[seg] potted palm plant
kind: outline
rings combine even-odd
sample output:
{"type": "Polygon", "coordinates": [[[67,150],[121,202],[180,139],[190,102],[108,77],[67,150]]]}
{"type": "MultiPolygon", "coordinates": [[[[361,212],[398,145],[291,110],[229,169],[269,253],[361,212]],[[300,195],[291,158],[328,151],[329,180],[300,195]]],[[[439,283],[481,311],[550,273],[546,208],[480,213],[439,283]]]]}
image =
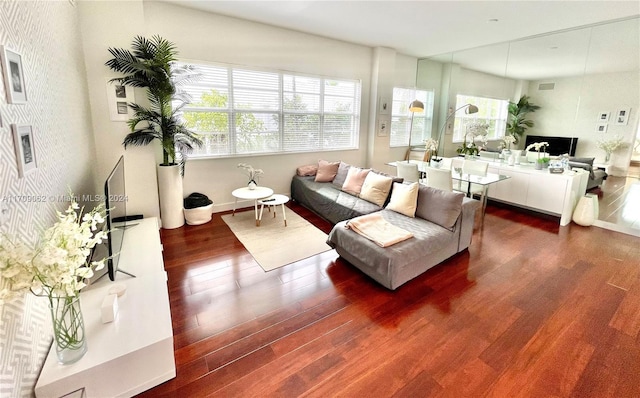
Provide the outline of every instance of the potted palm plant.
{"type": "Polygon", "coordinates": [[[146,89],[149,106],[132,103],[127,104],[133,110],[133,117],[127,122],[131,132],[124,138],[123,145],[144,146],[156,140],[160,141],[162,147],[163,161],[157,168],[162,228],[177,228],[184,224],[182,209],[183,194],[181,177],[184,173],[184,166],[187,154],[203,144],[200,138],[183,124],[180,117],[181,109],[188,100],[186,94],[178,91],[177,87],[197,76],[191,66],[182,66],[174,64],[178,53],[174,44],[156,35],[150,39],[140,36],[135,37],[132,44],[132,50],[113,48],[107,49],[113,57],[105,64],[114,71],[124,74],[124,77],[115,78],[110,81],[123,85],[146,89]]]}
{"type": "Polygon", "coordinates": [[[534,104],[529,102],[529,96],[523,95],[517,103],[510,102],[508,106],[508,119],[506,129],[509,135],[513,136],[515,140],[514,144],[518,144],[519,140],[523,135],[527,128],[533,127],[534,123],[532,120],[526,119],[526,115],[540,109],[540,106],[534,104]]]}

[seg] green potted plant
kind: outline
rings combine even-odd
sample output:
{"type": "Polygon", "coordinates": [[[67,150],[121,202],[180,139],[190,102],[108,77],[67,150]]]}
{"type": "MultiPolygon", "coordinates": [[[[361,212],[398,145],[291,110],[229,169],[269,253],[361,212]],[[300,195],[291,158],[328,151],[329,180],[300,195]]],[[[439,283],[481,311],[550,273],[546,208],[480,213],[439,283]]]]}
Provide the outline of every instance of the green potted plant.
{"type": "Polygon", "coordinates": [[[514,144],[518,144],[519,140],[523,135],[525,133],[526,129],[534,126],[534,122],[532,120],[526,119],[527,114],[534,112],[541,107],[529,102],[530,97],[524,94],[517,103],[510,102],[508,106],[508,117],[506,129],[508,134],[514,137],[515,141],[514,144]]]}
{"type": "Polygon", "coordinates": [[[132,44],[132,50],[113,48],[107,49],[113,57],[105,63],[112,70],[126,75],[110,81],[123,85],[146,89],[149,107],[134,103],[127,104],[133,110],[133,117],[127,122],[131,132],[124,138],[123,145],[145,146],[156,140],[160,141],[162,147],[163,161],[157,168],[162,228],[177,228],[184,224],[182,209],[183,194],[181,177],[184,173],[184,165],[187,155],[196,147],[200,147],[203,143],[196,134],[185,127],[180,118],[181,109],[188,100],[185,94],[178,91],[177,87],[196,76],[191,66],[181,66],[174,64],[178,53],[174,44],[156,35],[150,39],[140,36],[135,37],[132,44]]]}

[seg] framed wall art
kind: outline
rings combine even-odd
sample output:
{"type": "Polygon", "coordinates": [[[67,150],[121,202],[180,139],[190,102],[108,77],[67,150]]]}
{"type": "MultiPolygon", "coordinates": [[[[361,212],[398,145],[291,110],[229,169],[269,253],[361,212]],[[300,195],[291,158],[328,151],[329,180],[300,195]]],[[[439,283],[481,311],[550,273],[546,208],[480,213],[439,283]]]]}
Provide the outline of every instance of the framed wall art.
{"type": "Polygon", "coordinates": [[[630,111],[630,108],[625,108],[618,110],[615,116],[615,121],[616,125],[627,125],[630,111]]]}
{"type": "Polygon", "coordinates": [[[607,132],[608,124],[606,123],[600,123],[596,124],[596,132],[599,133],[605,133],[607,132]]]}
{"type": "Polygon", "coordinates": [[[134,91],[132,87],[121,85],[115,82],[110,82],[111,79],[107,79],[106,85],[110,118],[111,121],[126,121],[130,119],[132,115],[130,110],[127,104],[130,103],[135,102],[134,91]]]}
{"type": "Polygon", "coordinates": [[[25,125],[11,124],[14,141],[19,177],[22,178],[37,168],[37,163],[33,130],[31,125],[25,125]]]}
{"type": "Polygon", "coordinates": [[[22,56],[18,53],[4,46],[0,46],[0,54],[8,103],[13,104],[23,104],[27,102],[25,79],[22,61],[22,56]]]}
{"type": "Polygon", "coordinates": [[[597,121],[600,123],[605,123],[609,121],[610,113],[610,112],[606,111],[608,112],[600,112],[598,115],[597,121]]]}

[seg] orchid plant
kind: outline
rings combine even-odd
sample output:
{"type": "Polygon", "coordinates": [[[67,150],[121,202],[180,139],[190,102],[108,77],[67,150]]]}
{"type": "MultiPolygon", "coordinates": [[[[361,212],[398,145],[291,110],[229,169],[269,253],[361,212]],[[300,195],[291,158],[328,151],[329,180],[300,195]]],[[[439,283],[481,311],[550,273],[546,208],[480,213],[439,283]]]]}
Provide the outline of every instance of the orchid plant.
{"type": "Polygon", "coordinates": [[[487,132],[489,127],[489,124],[480,121],[476,121],[467,125],[466,132],[462,146],[457,149],[458,154],[477,155],[479,151],[479,146],[484,146],[487,142],[487,132]]]}
{"type": "Polygon", "coordinates": [[[502,147],[505,149],[510,150],[512,143],[513,145],[516,141],[516,138],[512,135],[508,134],[510,135],[506,135],[502,140],[502,147]]]}
{"type": "Polygon", "coordinates": [[[438,149],[439,143],[438,141],[433,139],[434,138],[430,138],[426,140],[425,141],[425,148],[430,151],[431,151],[433,159],[436,160],[438,159],[438,149]]]}
{"type": "Polygon", "coordinates": [[[85,285],[84,280],[92,277],[95,270],[103,269],[105,260],[90,262],[89,257],[92,248],[106,238],[106,232],[98,229],[98,224],[104,223],[104,206],[101,205],[84,214],[77,202],[73,201],[64,213],[57,211],[58,222],[45,231],[37,245],[31,246],[5,235],[0,237],[0,305],[22,296],[29,290],[36,295],[46,295],[50,299],[64,297],[76,297],[85,285]]]}
{"type": "Polygon", "coordinates": [[[535,149],[538,153],[537,158],[538,158],[537,160],[540,164],[540,162],[545,163],[549,161],[549,158],[545,156],[542,158],[540,158],[540,150],[541,152],[541,149],[544,154],[546,150],[545,148],[549,146],[548,142],[535,142],[537,143],[533,143],[526,147],[527,152],[531,150],[531,149],[535,149]]]}
{"type": "Polygon", "coordinates": [[[257,184],[257,180],[260,176],[264,175],[264,171],[261,169],[254,169],[251,165],[244,163],[240,163],[236,166],[241,169],[243,173],[247,175],[249,178],[249,183],[253,182],[253,183],[257,184]]]}

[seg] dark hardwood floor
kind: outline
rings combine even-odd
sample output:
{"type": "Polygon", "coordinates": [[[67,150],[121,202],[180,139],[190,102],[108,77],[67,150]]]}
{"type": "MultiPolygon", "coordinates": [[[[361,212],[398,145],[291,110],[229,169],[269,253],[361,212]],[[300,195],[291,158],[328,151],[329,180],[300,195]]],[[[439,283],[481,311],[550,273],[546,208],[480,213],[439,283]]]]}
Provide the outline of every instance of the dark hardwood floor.
{"type": "MultiPolygon", "coordinates": [[[[556,221],[489,204],[483,227],[475,231],[471,247],[393,292],[376,284],[331,251],[266,273],[257,264],[216,213],[209,224],[161,231],[173,322],[177,377],[140,395],[151,397],[249,396],[452,397],[639,397],[640,389],[640,239],[595,227],[559,226],[556,221]]],[[[293,202],[289,207],[327,233],[332,226],[293,202]]]]}

